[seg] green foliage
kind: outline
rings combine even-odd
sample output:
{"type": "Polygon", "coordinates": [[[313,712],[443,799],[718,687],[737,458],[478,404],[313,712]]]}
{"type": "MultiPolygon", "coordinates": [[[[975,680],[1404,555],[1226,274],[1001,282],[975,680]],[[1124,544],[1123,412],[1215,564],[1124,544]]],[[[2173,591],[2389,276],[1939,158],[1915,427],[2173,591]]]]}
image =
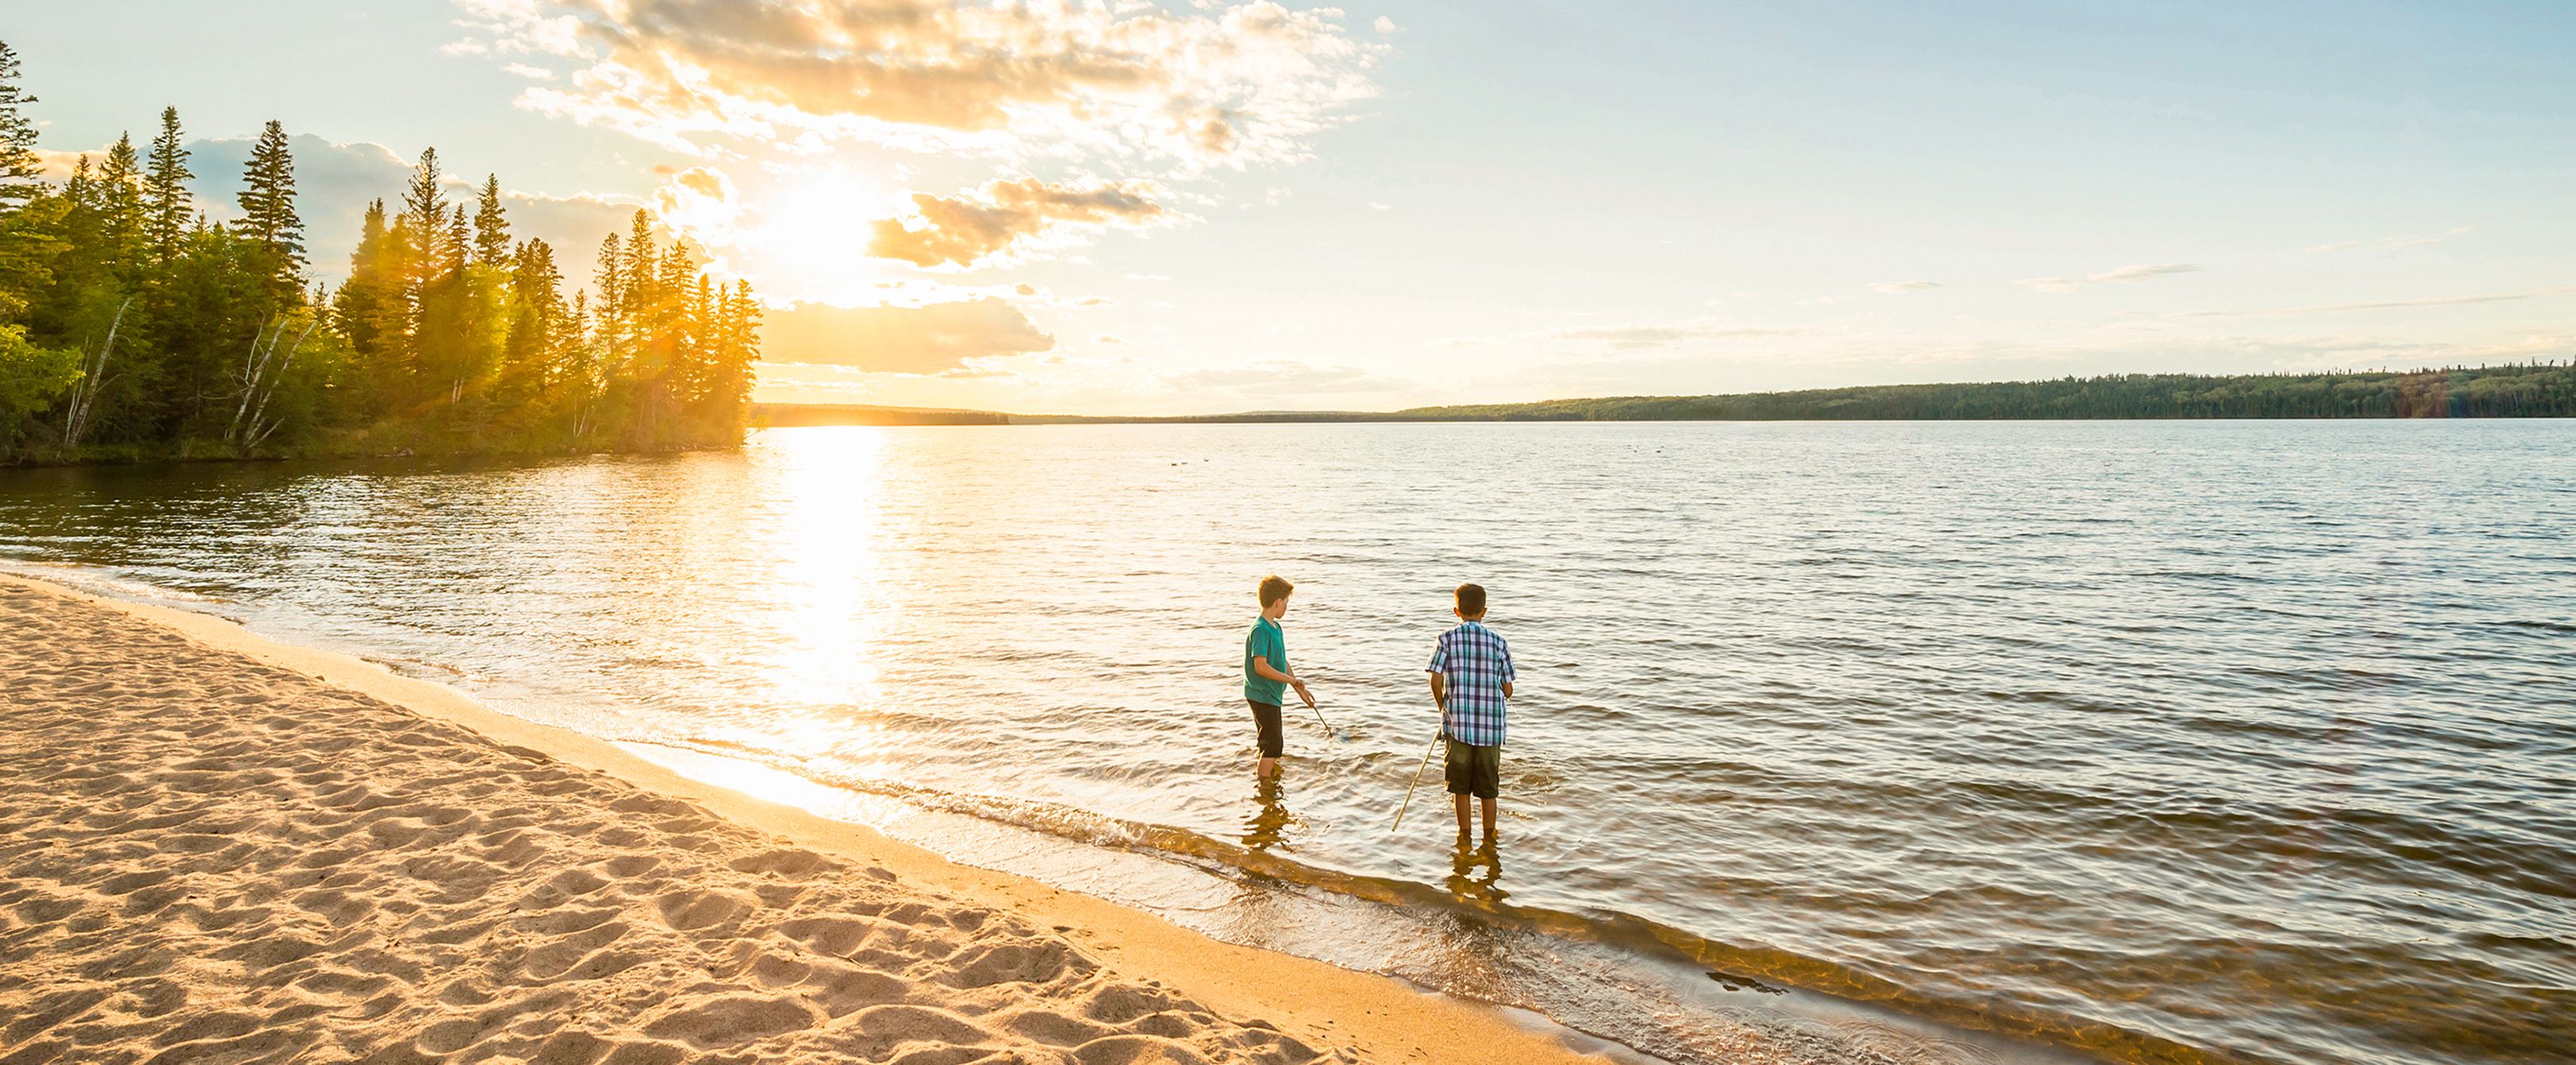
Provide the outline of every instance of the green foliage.
{"type": "Polygon", "coordinates": [[[16,431],[25,415],[48,408],[56,399],[68,391],[80,373],[78,353],[69,349],[39,347],[28,342],[24,326],[0,324],[0,426],[16,431]]]}
{"type": "Polygon", "coordinates": [[[0,217],[0,320],[23,317],[29,309],[29,296],[54,284],[57,278],[53,260],[63,250],[68,208],[57,198],[39,196],[0,217]]]}
{"type": "Polygon", "coordinates": [[[280,122],[271,120],[266,125],[245,166],[244,187],[236,198],[245,216],[239,228],[242,234],[263,246],[273,263],[276,279],[282,284],[299,287],[306,258],[302,236],[303,224],[294,207],[294,175],[288,140],[280,122]]]}
{"type": "Polygon", "coordinates": [[[512,245],[497,175],[487,175],[487,180],[480,194],[474,219],[474,259],[477,265],[502,266],[511,255],[512,245]]]}
{"type": "Polygon", "coordinates": [[[94,256],[103,264],[115,269],[129,285],[138,283],[146,260],[146,215],[140,159],[128,133],[123,133],[110,149],[100,171],[96,206],[100,227],[94,256]]]}
{"type": "MultiPolygon", "coordinates": [[[[650,216],[639,212],[626,240],[608,237],[615,263],[598,294],[566,293],[552,249],[541,241],[512,241],[497,177],[487,178],[472,212],[447,197],[436,152],[424,152],[394,214],[379,199],[368,209],[347,282],[334,294],[309,286],[288,138],[279,123],[267,123],[243,173],[240,223],[208,226],[196,212],[176,109],[166,109],[147,158],[124,136],[96,168],[84,157],[60,188],[34,184],[13,210],[0,210],[0,462],[403,452],[533,452],[717,446],[740,442],[757,350],[757,307],[747,286],[716,287],[684,243],[662,247],[650,216]]],[[[12,57],[0,47],[0,119],[18,117],[12,57]]],[[[0,121],[0,174],[5,172],[8,122],[0,121]]]]}
{"type": "Polygon", "coordinates": [[[189,154],[183,147],[182,134],[176,107],[165,107],[161,116],[161,131],[153,140],[143,182],[144,233],[155,262],[166,263],[175,257],[193,216],[193,201],[185,185],[194,176],[185,163],[189,154]]]}
{"type": "Polygon", "coordinates": [[[0,210],[11,210],[32,198],[41,186],[39,159],[35,153],[36,127],[25,112],[26,105],[38,102],[37,98],[26,94],[18,83],[22,67],[15,53],[4,42],[0,42],[0,210]]]}

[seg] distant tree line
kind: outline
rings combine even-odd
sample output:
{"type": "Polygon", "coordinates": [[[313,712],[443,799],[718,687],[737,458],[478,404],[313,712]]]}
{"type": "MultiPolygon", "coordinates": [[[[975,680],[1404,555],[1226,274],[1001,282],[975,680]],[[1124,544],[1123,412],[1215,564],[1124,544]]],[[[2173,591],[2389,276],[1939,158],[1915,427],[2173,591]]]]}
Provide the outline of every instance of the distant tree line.
{"type": "Polygon", "coordinates": [[[513,239],[497,178],[487,177],[471,200],[453,198],[435,151],[424,151],[398,205],[371,204],[346,282],[333,292],[311,279],[286,132],[267,122],[244,168],[236,221],[211,224],[186,191],[191,173],[176,108],[166,108],[145,150],[123,136],[98,161],[84,155],[59,186],[42,179],[16,55],[0,42],[0,461],[428,452],[540,452],[680,448],[738,443],[746,421],[761,315],[747,283],[715,284],[685,241],[663,244],[640,209],[628,234],[605,236],[588,288],[571,292],[545,241],[513,239]]]}
{"type": "MultiPolygon", "coordinates": [[[[988,414],[1010,424],[1135,423],[1293,423],[1439,421],[1904,420],[2576,417],[2576,364],[2537,363],[2475,368],[2222,376],[2128,374],[2022,382],[1868,386],[1820,390],[1692,396],[1637,396],[1411,408],[1389,412],[1335,411],[1269,412],[1167,417],[988,414]]],[[[834,414],[862,408],[800,407],[793,424],[895,424],[874,413],[834,414]]]]}
{"type": "Polygon", "coordinates": [[[1874,386],[1783,392],[1671,397],[1624,397],[1406,409],[1389,417],[1407,420],[1852,420],[2561,417],[2576,415],[2576,365],[2539,363],[2431,370],[2211,376],[2168,374],[2127,374],[2021,382],[1874,386]]]}
{"type": "Polygon", "coordinates": [[[758,403],[751,407],[751,423],[755,428],[829,426],[1001,425],[1011,423],[1012,416],[995,412],[837,404],[758,403]]]}

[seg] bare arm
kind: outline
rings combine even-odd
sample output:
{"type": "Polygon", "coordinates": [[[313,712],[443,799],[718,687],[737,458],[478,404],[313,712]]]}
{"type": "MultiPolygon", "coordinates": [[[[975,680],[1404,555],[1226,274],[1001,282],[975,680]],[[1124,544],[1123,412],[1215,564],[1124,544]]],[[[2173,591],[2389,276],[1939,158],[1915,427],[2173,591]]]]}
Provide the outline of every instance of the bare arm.
{"type": "Polygon", "coordinates": [[[1266,656],[1255,656],[1253,662],[1255,673],[1263,678],[1287,684],[1296,692],[1303,703],[1310,707],[1315,706],[1315,700],[1304,681],[1292,674],[1285,673],[1270,666],[1266,656]]]}
{"type": "Polygon", "coordinates": [[[1514,684],[1510,681],[1504,681],[1501,686],[1502,693],[1508,698],[1512,697],[1514,690],[1514,684]]]}
{"type": "Polygon", "coordinates": [[[1436,672],[1427,673],[1429,686],[1437,706],[1445,709],[1446,687],[1446,681],[1445,674],[1436,672]]]}

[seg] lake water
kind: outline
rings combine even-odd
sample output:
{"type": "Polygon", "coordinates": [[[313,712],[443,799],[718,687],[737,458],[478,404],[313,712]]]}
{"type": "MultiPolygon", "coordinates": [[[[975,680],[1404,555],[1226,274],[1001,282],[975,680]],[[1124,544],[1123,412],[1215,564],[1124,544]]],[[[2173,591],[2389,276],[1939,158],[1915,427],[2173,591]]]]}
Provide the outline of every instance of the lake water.
{"type": "Polygon", "coordinates": [[[1208,931],[1520,1007],[1674,1061],[2570,1061],[2576,1038],[2576,423],[2147,423],[1263,425],[788,429],[758,433],[741,452],[495,463],[236,464],[0,472],[0,555],[40,574],[228,614],[271,636],[362,652],[470,690],[504,711],[610,738],[690,772],[870,823],[952,853],[1148,906],[1208,931]],[[1420,670],[1461,580],[1483,582],[1519,663],[1498,855],[1452,852],[1446,798],[1431,778],[1396,835],[1389,824],[1436,723],[1420,670]],[[1256,580],[1274,570],[1298,582],[1286,639],[1338,736],[1292,706],[1283,785],[1257,790],[1238,667],[1256,580]]]}

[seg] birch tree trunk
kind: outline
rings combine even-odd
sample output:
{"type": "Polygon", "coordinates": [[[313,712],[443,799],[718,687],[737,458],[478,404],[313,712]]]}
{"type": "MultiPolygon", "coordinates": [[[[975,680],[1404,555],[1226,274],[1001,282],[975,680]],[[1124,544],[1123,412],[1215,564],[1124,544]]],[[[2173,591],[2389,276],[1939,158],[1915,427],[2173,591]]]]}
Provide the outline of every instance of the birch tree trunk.
{"type": "MultiPolygon", "coordinates": [[[[247,441],[240,446],[246,449],[258,446],[282,424],[283,417],[268,423],[265,428],[260,427],[267,407],[281,384],[288,368],[320,320],[318,316],[308,321],[296,340],[265,374],[266,385],[255,406],[250,411],[247,441]]],[[[276,350],[276,339],[272,339],[270,346],[272,357],[276,350]]],[[[280,323],[277,335],[282,338],[284,323],[280,323]]]]}
{"type": "Polygon", "coordinates": [[[94,363],[75,387],[72,404],[66,416],[63,433],[65,449],[76,448],[94,411],[98,396],[105,382],[106,372],[121,319],[136,297],[129,295],[120,305],[94,363]]]}

